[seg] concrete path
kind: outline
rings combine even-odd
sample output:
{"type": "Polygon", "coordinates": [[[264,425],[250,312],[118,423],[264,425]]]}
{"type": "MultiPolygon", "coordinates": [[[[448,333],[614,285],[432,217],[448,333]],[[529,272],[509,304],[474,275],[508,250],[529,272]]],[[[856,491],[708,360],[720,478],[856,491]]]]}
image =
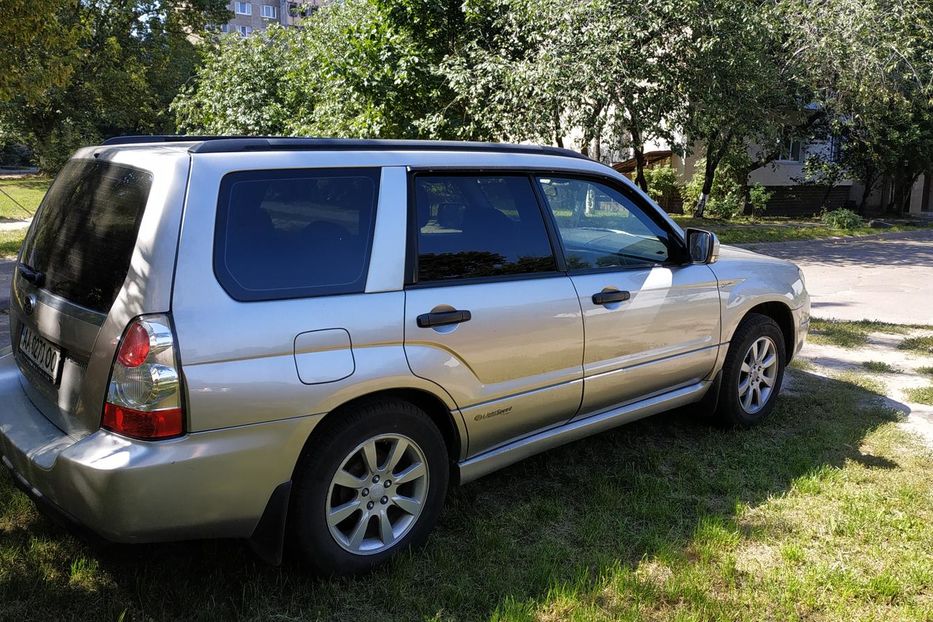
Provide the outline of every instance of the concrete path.
{"type": "MultiPolygon", "coordinates": [[[[800,359],[810,363],[805,368],[812,373],[846,382],[855,382],[868,377],[877,388],[867,395],[881,390],[870,399],[879,398],[884,405],[898,412],[903,418],[900,423],[902,427],[918,435],[928,446],[933,447],[933,406],[911,401],[910,389],[931,386],[931,378],[924,370],[933,366],[933,356],[899,349],[898,345],[907,337],[926,336],[933,334],[928,330],[913,330],[906,334],[870,333],[867,344],[856,348],[844,348],[807,342],[800,355],[800,359]],[[890,366],[885,373],[873,372],[863,366],[868,361],[885,363],[890,366]]],[[[796,370],[791,370],[792,377],[796,370]]]]}
{"type": "Polygon", "coordinates": [[[794,261],[803,269],[812,301],[812,313],[815,317],[854,320],[866,319],[908,324],[933,324],[933,228],[919,231],[887,234],[865,238],[847,238],[794,242],[743,245],[750,250],[794,261]]]}

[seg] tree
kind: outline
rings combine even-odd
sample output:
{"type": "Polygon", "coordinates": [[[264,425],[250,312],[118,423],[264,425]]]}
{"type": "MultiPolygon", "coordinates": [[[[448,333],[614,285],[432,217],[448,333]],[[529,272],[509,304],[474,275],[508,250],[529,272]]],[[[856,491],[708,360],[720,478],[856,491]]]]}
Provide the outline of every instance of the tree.
{"type": "Polygon", "coordinates": [[[465,104],[476,127],[497,139],[547,141],[563,146],[564,138],[577,131],[579,138],[577,145],[582,152],[599,158],[603,143],[614,149],[632,148],[636,161],[636,181],[646,189],[644,146],[651,139],[662,138],[674,142],[674,129],[684,104],[679,80],[690,39],[690,26],[683,18],[688,3],[665,0],[646,0],[637,4],[623,0],[591,0],[570,3],[553,0],[500,0],[491,3],[492,25],[489,36],[472,39],[460,56],[448,59],[447,73],[458,96],[465,104]]]}
{"type": "Polygon", "coordinates": [[[40,2],[29,0],[0,0],[0,14],[3,18],[0,22],[0,101],[8,101],[17,97],[29,102],[36,102],[48,88],[63,86],[69,80],[80,57],[80,50],[75,46],[81,33],[81,24],[74,16],[79,10],[77,0],[51,0],[40,2]]]}
{"type": "MultiPolygon", "coordinates": [[[[702,218],[720,163],[730,156],[736,169],[754,170],[776,158],[788,129],[805,125],[813,118],[805,109],[807,95],[798,77],[795,63],[779,18],[771,4],[730,0],[703,0],[697,7],[694,22],[692,51],[686,83],[689,112],[684,128],[689,139],[704,150],[703,182],[694,209],[694,216],[702,218]],[[749,143],[759,145],[753,154],[747,153],[749,143]]],[[[747,183],[743,182],[744,192],[747,201],[747,183]]]]}
{"type": "Polygon", "coordinates": [[[209,23],[227,20],[228,14],[223,0],[102,1],[77,2],[72,11],[61,14],[66,26],[79,32],[73,51],[74,62],[68,77],[59,84],[45,85],[37,97],[25,92],[16,94],[0,106],[1,126],[33,146],[43,169],[54,170],[60,166],[76,147],[118,134],[135,133],[171,132],[176,127],[168,109],[173,96],[193,72],[199,58],[191,36],[209,23]]]}
{"type": "Polygon", "coordinates": [[[799,55],[813,85],[817,101],[837,119],[837,132],[844,140],[840,154],[840,164],[863,184],[862,206],[881,176],[891,179],[893,188],[888,209],[904,211],[909,204],[911,189],[916,179],[933,162],[933,4],[925,0],[824,0],[820,2],[793,0],[784,4],[785,16],[801,40],[799,55]]]}

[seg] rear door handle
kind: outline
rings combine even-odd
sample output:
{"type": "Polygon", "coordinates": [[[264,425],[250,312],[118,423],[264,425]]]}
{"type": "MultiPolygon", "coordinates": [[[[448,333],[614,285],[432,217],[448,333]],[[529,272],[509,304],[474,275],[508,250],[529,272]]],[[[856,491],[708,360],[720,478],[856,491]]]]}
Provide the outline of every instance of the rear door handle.
{"type": "Polygon", "coordinates": [[[631,293],[627,291],[603,291],[592,295],[592,300],[595,305],[605,305],[610,303],[621,302],[631,299],[631,293]]]}
{"type": "Polygon", "coordinates": [[[471,312],[468,310],[455,310],[453,311],[435,312],[423,314],[417,316],[417,325],[422,328],[432,327],[463,323],[471,320],[471,312]]]}

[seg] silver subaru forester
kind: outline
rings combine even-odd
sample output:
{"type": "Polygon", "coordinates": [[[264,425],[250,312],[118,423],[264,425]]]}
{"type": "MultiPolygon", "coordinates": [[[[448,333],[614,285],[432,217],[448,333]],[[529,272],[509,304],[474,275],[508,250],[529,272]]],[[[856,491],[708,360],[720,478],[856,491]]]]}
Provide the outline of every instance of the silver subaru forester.
{"type": "Polygon", "coordinates": [[[10,308],[12,352],[0,357],[0,456],[18,484],[47,511],[113,542],[147,542],[214,537],[247,538],[262,557],[277,564],[286,553],[323,573],[358,573],[425,539],[439,516],[449,482],[466,483],[530,455],[642,417],[689,404],[729,426],[756,425],[773,409],[787,363],[803,344],[809,325],[809,299],[801,272],[790,263],[726,246],[705,230],[682,230],[625,177],[572,151],[528,145],[282,138],[130,137],[79,150],[54,181],[32,224],[16,265],[10,308]]]}

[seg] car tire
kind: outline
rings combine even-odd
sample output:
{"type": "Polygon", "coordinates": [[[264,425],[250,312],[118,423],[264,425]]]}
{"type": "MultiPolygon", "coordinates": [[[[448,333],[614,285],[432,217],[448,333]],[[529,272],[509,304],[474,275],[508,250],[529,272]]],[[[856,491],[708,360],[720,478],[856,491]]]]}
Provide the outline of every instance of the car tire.
{"type": "Polygon", "coordinates": [[[782,385],[786,361],[784,336],[778,324],[768,316],[750,313],[741,323],[731,339],[723,368],[716,418],[717,423],[725,426],[747,428],[761,423],[772,412],[782,385]]]}
{"type": "Polygon", "coordinates": [[[381,399],[364,403],[333,415],[317,430],[298,463],[294,477],[288,524],[288,553],[317,573],[328,575],[351,574],[367,572],[407,548],[423,544],[436,523],[444,502],[449,478],[448,455],[443,437],[426,413],[409,402],[396,399],[381,399]]]}

